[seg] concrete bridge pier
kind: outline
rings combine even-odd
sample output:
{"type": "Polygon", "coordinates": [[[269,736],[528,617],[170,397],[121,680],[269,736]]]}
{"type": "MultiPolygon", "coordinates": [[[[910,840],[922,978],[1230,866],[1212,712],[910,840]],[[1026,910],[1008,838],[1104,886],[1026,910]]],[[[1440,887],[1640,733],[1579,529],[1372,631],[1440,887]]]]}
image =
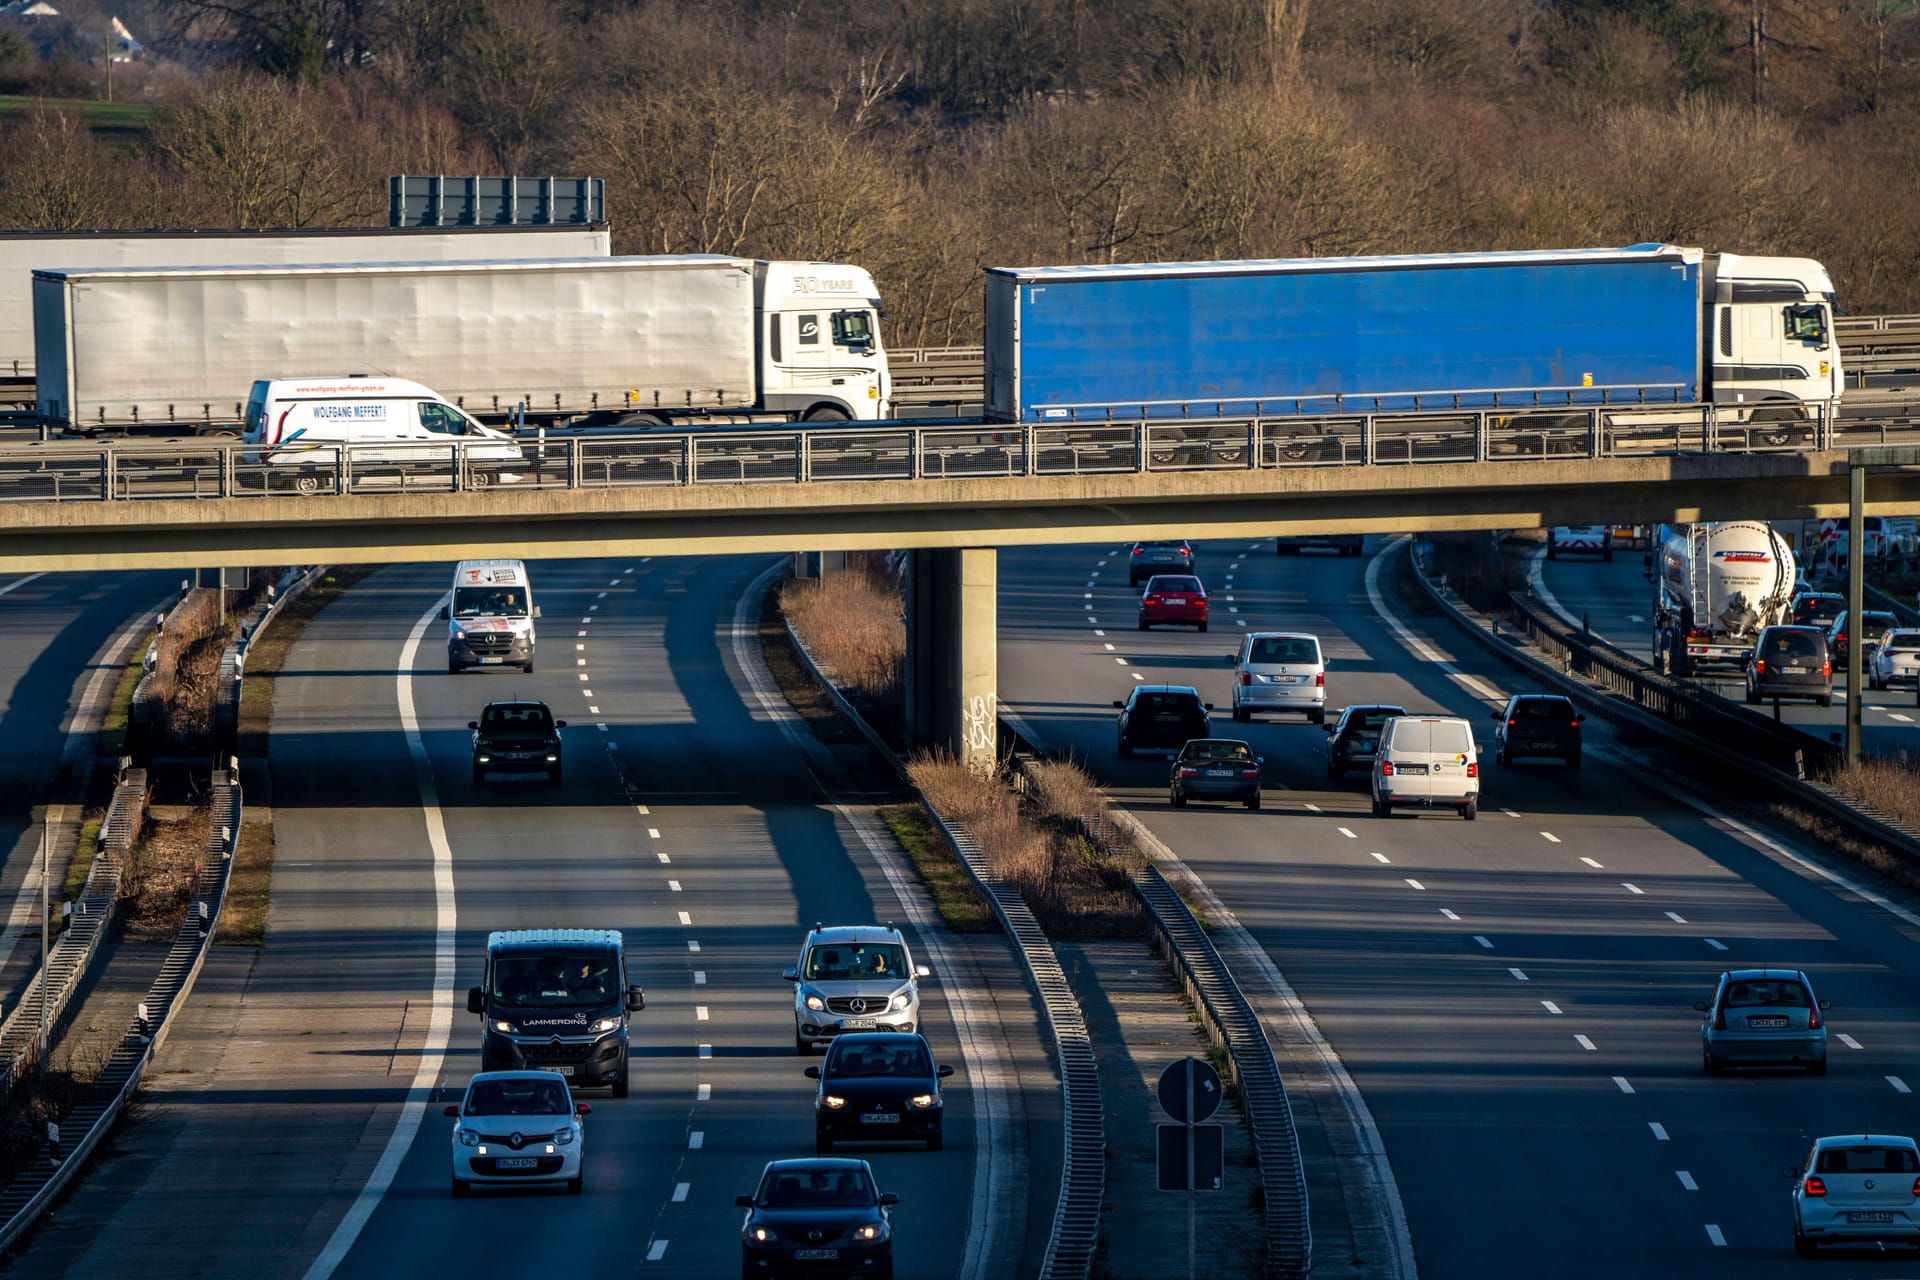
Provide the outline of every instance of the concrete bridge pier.
{"type": "Polygon", "coordinates": [[[997,763],[997,549],[987,548],[911,550],[907,568],[906,736],[912,747],[948,751],[963,761],[990,769],[997,763]]]}

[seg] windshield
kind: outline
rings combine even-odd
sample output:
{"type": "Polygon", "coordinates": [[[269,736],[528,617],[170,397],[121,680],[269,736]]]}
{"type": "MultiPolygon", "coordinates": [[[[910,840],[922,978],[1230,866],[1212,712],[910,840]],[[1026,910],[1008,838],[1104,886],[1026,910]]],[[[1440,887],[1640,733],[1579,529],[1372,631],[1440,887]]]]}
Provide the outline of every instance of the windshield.
{"type": "Polygon", "coordinates": [[[1247,660],[1251,663],[1270,664],[1277,663],[1316,664],[1320,661],[1317,643],[1314,639],[1307,637],[1263,637],[1252,640],[1247,660]]]}
{"type": "Polygon", "coordinates": [[[1759,1007],[1811,1007],[1805,989],[1797,980],[1748,979],[1730,982],[1722,1006],[1726,1008],[1759,1007]]]}
{"type": "Polygon", "coordinates": [[[452,617],[459,618],[502,617],[525,617],[528,613],[526,589],[519,587],[463,587],[456,587],[453,594],[452,617]]]}
{"type": "Polygon", "coordinates": [[[897,944],[878,943],[820,944],[809,950],[803,976],[810,981],[856,980],[871,978],[903,978],[907,976],[904,948],[897,944]]]}
{"type": "Polygon", "coordinates": [[[1570,719],[1573,714],[1571,704],[1560,699],[1533,698],[1516,701],[1513,718],[1533,720],[1551,720],[1570,719]]]}
{"type": "Polygon", "coordinates": [[[843,311],[832,314],[833,341],[839,346],[864,346],[874,343],[876,338],[870,313],[865,311],[843,311]]]}
{"type": "Polygon", "coordinates": [[[770,1208],[846,1208],[875,1205],[878,1199],[871,1181],[864,1169],[782,1171],[769,1170],[755,1199],[760,1206],[770,1208]]]}
{"type": "Polygon", "coordinates": [[[1254,757],[1246,744],[1236,741],[1196,740],[1186,744],[1181,753],[1182,760],[1207,760],[1249,761],[1254,757]]]}
{"type": "Polygon", "coordinates": [[[1190,714],[1199,712],[1200,708],[1194,695],[1177,693],[1153,693],[1138,696],[1134,710],[1144,713],[1159,714],[1190,714]]]}
{"type": "Polygon", "coordinates": [[[1378,708],[1355,713],[1351,719],[1349,728],[1376,729],[1382,726],[1390,718],[1406,714],[1402,708],[1378,708]]]}
{"type": "Polygon", "coordinates": [[[540,703],[527,706],[506,706],[494,705],[486,708],[481,721],[483,729],[498,732],[521,732],[542,733],[552,729],[552,719],[548,708],[540,703]]]}
{"type": "Polygon", "coordinates": [[[496,1004],[516,1008],[545,1009],[602,1007],[611,1001],[617,988],[616,958],[610,951],[581,951],[566,953],[497,956],[493,964],[491,998],[496,1004]]]}
{"type": "Polygon", "coordinates": [[[469,1116],[565,1116],[573,1111],[567,1085],[556,1077],[552,1080],[516,1079],[476,1081],[469,1089],[462,1112],[469,1116]]]}
{"type": "Polygon", "coordinates": [[[1147,586],[1147,594],[1164,593],[1198,593],[1203,590],[1198,579],[1194,577],[1161,575],[1151,578],[1147,586]]]}
{"type": "Polygon", "coordinates": [[[863,1077],[896,1076],[929,1077],[933,1074],[927,1053],[919,1044],[881,1045],[869,1043],[835,1043],[826,1074],[837,1077],[863,1077]]]}

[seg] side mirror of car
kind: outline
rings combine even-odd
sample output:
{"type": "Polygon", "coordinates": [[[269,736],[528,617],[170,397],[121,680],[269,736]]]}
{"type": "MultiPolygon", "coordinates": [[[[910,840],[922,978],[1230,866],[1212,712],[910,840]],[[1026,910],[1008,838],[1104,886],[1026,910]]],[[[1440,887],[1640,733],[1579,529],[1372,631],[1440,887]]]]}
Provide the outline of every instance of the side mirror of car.
{"type": "Polygon", "coordinates": [[[883,1207],[890,1207],[898,1205],[900,1201],[900,1197],[895,1193],[882,1193],[879,1197],[879,1204],[883,1207]]]}
{"type": "Polygon", "coordinates": [[[931,973],[930,968],[924,965],[919,965],[915,967],[915,975],[919,978],[931,978],[931,973]]]}
{"type": "Polygon", "coordinates": [[[591,1114],[591,1105],[585,1102],[576,1103],[575,1112],[579,1116],[584,1117],[591,1114]]]}
{"type": "Polygon", "coordinates": [[[456,1104],[451,1104],[444,1107],[443,1114],[449,1118],[458,1118],[460,1114],[460,1107],[456,1104]]]}
{"type": "Polygon", "coordinates": [[[1584,723],[1587,718],[1586,713],[1577,713],[1574,718],[1576,724],[1580,723],[1584,723]]]}
{"type": "Polygon", "coordinates": [[[1255,757],[1254,763],[1259,766],[1264,764],[1264,757],[1255,757]]]}
{"type": "Polygon", "coordinates": [[[531,616],[536,619],[540,618],[542,615],[540,606],[536,604],[532,609],[531,616]]]}
{"type": "Polygon", "coordinates": [[[1125,704],[1122,701],[1116,700],[1111,704],[1114,708],[1123,709],[1125,704]]]}
{"type": "Polygon", "coordinates": [[[566,728],[568,722],[564,720],[555,720],[555,726],[556,730],[566,728]]]}
{"type": "Polygon", "coordinates": [[[1491,712],[1489,718],[1495,721],[1502,721],[1505,717],[1504,712],[1497,710],[1491,712]]]}
{"type": "Polygon", "coordinates": [[[1790,1180],[1795,1180],[1799,1178],[1800,1174],[1797,1168],[1790,1166],[1782,1170],[1783,1176],[1790,1180]]]}
{"type": "Polygon", "coordinates": [[[808,1079],[818,1080],[821,1076],[821,1072],[818,1065],[805,1067],[803,1075],[808,1079]]]}
{"type": "Polygon", "coordinates": [[[467,1000],[467,1010],[472,1013],[481,1013],[485,1012],[484,1003],[484,990],[477,986],[469,989],[467,1000]]]}
{"type": "Polygon", "coordinates": [[[632,985],[627,988],[625,1006],[628,1011],[635,1011],[644,1010],[645,1002],[643,986],[632,985]]]}
{"type": "Polygon", "coordinates": [[[1213,703],[1206,702],[1202,704],[1204,710],[1210,711],[1215,708],[1213,703]]]}
{"type": "Polygon", "coordinates": [[[789,967],[783,970],[782,975],[783,979],[792,982],[799,982],[799,977],[797,968],[793,967],[789,967]]]}
{"type": "Polygon", "coordinates": [[[1817,1002],[1820,1009],[1824,1011],[1830,1009],[1831,1005],[1830,1001],[1822,999],[1817,1002]]]}
{"type": "Polygon", "coordinates": [[[1323,732],[1330,735],[1336,731],[1337,725],[1331,724],[1323,724],[1323,732]]]}
{"type": "Polygon", "coordinates": [[[1230,653],[1225,656],[1225,664],[1229,666],[1237,665],[1238,661],[1238,653],[1230,653]]]}
{"type": "Polygon", "coordinates": [[[442,620],[448,620],[450,617],[450,607],[444,605],[440,608],[438,617],[442,620]]]}
{"type": "Polygon", "coordinates": [[[1694,1001],[1692,1007],[1695,1011],[1704,1012],[1710,1011],[1708,1002],[1701,1000],[1694,1001]]]}
{"type": "Polygon", "coordinates": [[[954,1070],[952,1066],[948,1065],[940,1065],[937,1069],[936,1074],[938,1078],[944,1079],[952,1076],[954,1070]]]}
{"type": "Polygon", "coordinates": [[[744,1194],[736,1195],[734,1203],[739,1207],[753,1208],[754,1202],[753,1196],[744,1194]]]}
{"type": "Polygon", "coordinates": [[[479,724],[476,720],[467,722],[467,727],[471,730],[477,731],[479,728],[479,724]]]}

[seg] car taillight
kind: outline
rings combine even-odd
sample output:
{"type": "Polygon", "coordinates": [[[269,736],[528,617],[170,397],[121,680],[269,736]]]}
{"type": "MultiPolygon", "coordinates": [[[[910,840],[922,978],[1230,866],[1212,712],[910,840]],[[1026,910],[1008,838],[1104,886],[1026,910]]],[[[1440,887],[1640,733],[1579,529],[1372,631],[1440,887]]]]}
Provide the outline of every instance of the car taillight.
{"type": "Polygon", "coordinates": [[[1917,1177],[1911,1194],[1917,1198],[1920,1198],[1920,1177],[1917,1177]]]}
{"type": "MultiPolygon", "coordinates": [[[[1803,1186],[1804,1193],[1809,1196],[1818,1197],[1827,1195],[1823,1180],[1816,1176],[1806,1176],[1803,1186]]],[[[1919,1184],[1920,1180],[1916,1180],[1919,1184]]]]}
{"type": "Polygon", "coordinates": [[[1260,772],[1255,768],[1246,768],[1241,771],[1242,778],[1257,778],[1260,772]]]}
{"type": "Polygon", "coordinates": [[[1723,1007],[1716,1007],[1714,1014],[1713,1029],[1722,1031],[1727,1030],[1726,1015],[1723,1007]]]}
{"type": "Polygon", "coordinates": [[[1316,674],[1315,681],[1316,687],[1324,687],[1324,672],[1316,674]]]}
{"type": "Polygon", "coordinates": [[[1832,673],[1832,669],[1830,660],[1823,662],[1822,673],[1824,677],[1830,677],[1832,673]]]}
{"type": "Polygon", "coordinates": [[[1569,721],[1570,725],[1570,728],[1577,730],[1580,722],[1577,720],[1569,721]]]}
{"type": "Polygon", "coordinates": [[[1249,686],[1252,682],[1251,673],[1243,671],[1239,674],[1238,681],[1241,686],[1249,686]]]}
{"type": "Polygon", "coordinates": [[[1182,546],[1179,550],[1179,554],[1183,556],[1187,556],[1191,555],[1191,549],[1187,546],[1182,546]]]}
{"type": "Polygon", "coordinates": [[[1477,762],[1468,762],[1466,768],[1467,772],[1466,776],[1470,778],[1478,778],[1478,769],[1477,762]]]}
{"type": "Polygon", "coordinates": [[[1510,718],[1507,722],[1509,728],[1517,727],[1517,718],[1510,718]]]}
{"type": "Polygon", "coordinates": [[[1764,659],[1755,659],[1754,666],[1756,675],[1764,675],[1766,671],[1766,663],[1764,659]]]}
{"type": "Polygon", "coordinates": [[[1394,768],[1391,761],[1383,761],[1381,765],[1381,770],[1382,776],[1393,776],[1394,772],[1394,768]]]}
{"type": "Polygon", "coordinates": [[[1810,1004],[1809,1009],[1810,1014],[1808,1026],[1809,1030],[1819,1029],[1823,1026],[1819,1008],[1817,1004],[1810,1004]]]}
{"type": "Polygon", "coordinates": [[[1189,777],[1198,776],[1199,772],[1198,768],[1188,767],[1181,767],[1178,774],[1183,777],[1189,777]]]}
{"type": "Polygon", "coordinates": [[[1136,546],[1131,550],[1131,555],[1136,556],[1143,554],[1143,547],[1136,546]]]}

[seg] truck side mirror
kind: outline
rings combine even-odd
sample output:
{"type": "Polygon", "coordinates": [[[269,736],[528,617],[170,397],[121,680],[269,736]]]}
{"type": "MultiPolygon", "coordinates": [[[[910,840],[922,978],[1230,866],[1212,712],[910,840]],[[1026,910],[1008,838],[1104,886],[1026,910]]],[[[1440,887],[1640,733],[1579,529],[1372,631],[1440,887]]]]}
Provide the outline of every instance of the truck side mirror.
{"type": "Polygon", "coordinates": [[[440,608],[438,616],[442,620],[449,620],[450,616],[450,611],[449,606],[444,605],[440,608]]]}
{"type": "Polygon", "coordinates": [[[627,987],[625,1007],[629,1011],[639,1011],[645,1008],[644,990],[639,984],[627,987]]]}
{"type": "Polygon", "coordinates": [[[485,1013],[484,998],[484,990],[477,986],[469,989],[467,999],[467,1011],[473,1013],[485,1013]]]}

